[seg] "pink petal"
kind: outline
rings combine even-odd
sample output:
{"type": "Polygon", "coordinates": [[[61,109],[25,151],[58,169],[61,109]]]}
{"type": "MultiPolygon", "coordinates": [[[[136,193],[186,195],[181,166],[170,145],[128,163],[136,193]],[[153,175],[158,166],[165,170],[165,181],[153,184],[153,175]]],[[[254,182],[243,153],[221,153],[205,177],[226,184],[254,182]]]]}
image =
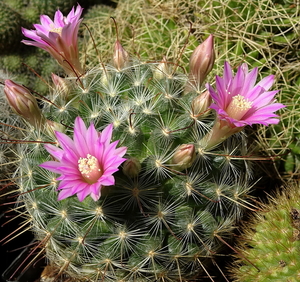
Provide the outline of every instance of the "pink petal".
{"type": "Polygon", "coordinates": [[[83,182],[82,180],[78,180],[74,179],[76,180],[66,180],[68,181],[62,180],[60,183],[57,189],[58,190],[69,189],[73,189],[74,186],[78,185],[78,184],[83,182]]]}
{"type": "Polygon", "coordinates": [[[41,15],[40,18],[41,25],[45,27],[46,28],[50,29],[50,26],[54,24],[52,20],[51,20],[49,16],[45,15],[41,15]]]}
{"type": "Polygon", "coordinates": [[[60,169],[58,168],[62,165],[58,162],[54,161],[47,161],[39,165],[41,167],[56,173],[60,173],[60,169]]]}
{"type": "Polygon", "coordinates": [[[225,84],[225,87],[227,87],[227,85],[231,80],[233,76],[232,71],[232,70],[229,63],[225,61],[224,65],[224,69],[223,76],[225,84]]]}
{"type": "Polygon", "coordinates": [[[79,182],[70,189],[72,189],[72,193],[75,194],[87,189],[88,190],[90,190],[90,184],[89,184],[85,182],[81,182],[77,181],[79,182]]]}
{"type": "Polygon", "coordinates": [[[90,189],[85,189],[77,193],[77,196],[80,202],[82,202],[86,197],[86,196],[90,194],[90,189]]]}
{"type": "Polygon", "coordinates": [[[87,131],[86,125],[85,124],[82,119],[78,116],[75,120],[74,125],[74,132],[79,132],[83,135],[85,135],[87,131]]]}
{"type": "Polygon", "coordinates": [[[86,138],[86,143],[88,147],[92,150],[91,154],[95,156],[95,152],[94,148],[96,143],[97,145],[98,135],[98,134],[94,126],[94,124],[91,124],[89,127],[85,136],[86,138]]]}
{"type": "Polygon", "coordinates": [[[35,24],[33,25],[36,30],[36,34],[38,34],[37,32],[43,33],[44,35],[48,36],[48,34],[50,30],[50,29],[49,27],[38,24],[35,24]]]}
{"type": "Polygon", "coordinates": [[[82,134],[81,131],[77,130],[75,125],[74,132],[74,144],[76,148],[76,152],[77,151],[79,156],[85,158],[89,152],[89,149],[86,143],[86,140],[85,135],[82,134]]]}
{"type": "Polygon", "coordinates": [[[76,152],[76,149],[73,140],[68,136],[63,133],[56,131],[55,132],[56,137],[59,142],[59,143],[63,150],[73,150],[71,151],[76,152]]]}
{"type": "Polygon", "coordinates": [[[101,182],[97,182],[91,185],[90,186],[90,192],[96,195],[99,195],[100,194],[100,190],[102,186],[101,184],[102,184],[101,182]]]}
{"type": "Polygon", "coordinates": [[[98,194],[91,193],[91,196],[94,201],[98,201],[101,195],[101,192],[100,189],[98,194]]]}
{"type": "Polygon", "coordinates": [[[263,93],[254,101],[253,102],[252,107],[256,108],[260,108],[266,105],[267,105],[273,100],[275,95],[279,92],[279,90],[276,90],[272,91],[268,91],[263,93]]]}
{"type": "Polygon", "coordinates": [[[58,200],[62,200],[73,195],[71,189],[64,189],[66,190],[61,190],[59,193],[58,200]]]}
{"type": "Polygon", "coordinates": [[[64,21],[64,17],[60,10],[57,10],[54,16],[54,23],[55,27],[63,27],[65,25],[64,21]]]}
{"type": "Polygon", "coordinates": [[[120,147],[115,150],[115,155],[118,155],[119,157],[123,157],[127,150],[127,147],[120,147]]]}
{"type": "Polygon", "coordinates": [[[61,160],[63,156],[64,152],[63,150],[53,145],[49,144],[45,144],[45,146],[44,146],[47,151],[54,157],[58,160],[61,160]]]}
{"type": "Polygon", "coordinates": [[[108,145],[110,141],[112,136],[113,124],[109,124],[102,132],[100,136],[100,141],[106,145],[108,145]]]}
{"type": "MultiPolygon", "coordinates": [[[[256,67],[249,73],[246,76],[242,91],[243,93],[248,93],[250,89],[252,89],[254,86],[257,78],[258,72],[258,68],[256,67]]],[[[246,94],[246,98],[247,97],[249,96],[246,94]]]]}
{"type": "Polygon", "coordinates": [[[264,88],[265,91],[269,90],[269,88],[273,85],[274,81],[274,75],[270,75],[266,77],[261,80],[257,85],[262,86],[260,87],[264,88]]]}
{"type": "Polygon", "coordinates": [[[105,186],[110,186],[115,184],[115,180],[113,176],[111,175],[103,175],[101,178],[101,179],[100,183],[105,186]]]}
{"type": "Polygon", "coordinates": [[[231,96],[235,96],[239,94],[242,95],[242,91],[241,93],[244,83],[245,75],[243,71],[242,67],[239,67],[237,72],[232,81],[229,87],[228,86],[228,91],[229,91],[231,96]]]}

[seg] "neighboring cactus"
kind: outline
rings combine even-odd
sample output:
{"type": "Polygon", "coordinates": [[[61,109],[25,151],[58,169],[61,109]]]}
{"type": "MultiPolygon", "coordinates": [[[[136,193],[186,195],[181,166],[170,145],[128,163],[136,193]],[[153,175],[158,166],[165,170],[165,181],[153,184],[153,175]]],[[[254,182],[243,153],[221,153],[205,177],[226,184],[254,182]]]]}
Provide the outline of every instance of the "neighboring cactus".
{"type": "Polygon", "coordinates": [[[20,44],[21,35],[20,30],[20,26],[24,24],[24,21],[19,13],[18,13],[5,4],[4,2],[0,1],[0,52],[1,54],[8,51],[15,47],[15,46],[20,44]]]}
{"type": "Polygon", "coordinates": [[[283,281],[290,282],[300,281],[300,263],[299,259],[300,253],[300,192],[299,185],[295,184],[286,188],[270,199],[271,203],[262,205],[262,210],[258,212],[250,219],[251,223],[245,223],[239,242],[238,255],[238,260],[230,270],[233,275],[234,281],[239,282],[283,281]]]}
{"type": "MultiPolygon", "coordinates": [[[[19,14],[27,23],[31,23],[38,20],[41,14],[48,13],[52,14],[58,9],[64,12],[69,10],[77,1],[75,0],[51,0],[53,1],[45,0],[26,0],[28,1],[20,0],[1,0],[6,7],[8,7],[19,14]]],[[[18,32],[20,26],[18,26],[18,32]]]]}
{"type": "MultiPolygon", "coordinates": [[[[40,247],[44,250],[50,265],[60,269],[58,274],[66,273],[78,281],[162,281],[187,280],[206,273],[205,268],[214,257],[222,253],[222,249],[230,244],[235,226],[247,207],[252,208],[247,198],[254,182],[251,163],[246,157],[253,153],[243,129],[245,125],[278,123],[278,116],[272,113],[284,106],[272,100],[277,91],[268,91],[274,81],[273,75],[266,77],[256,85],[257,68],[249,72],[246,63],[239,67],[235,76],[227,62],[224,66],[224,76],[218,79],[216,89],[207,85],[214,102],[209,110],[207,93],[199,100],[200,83],[195,83],[195,77],[202,81],[211,69],[199,70],[203,64],[194,58],[193,73],[201,73],[201,78],[186,74],[177,64],[171,64],[165,60],[161,62],[146,62],[130,58],[118,41],[112,65],[102,63],[82,73],[75,59],[79,56],[75,52],[67,61],[73,72],[67,70],[69,77],[63,78],[52,76],[54,83],[47,98],[42,98],[41,115],[27,89],[20,86],[18,92],[10,80],[5,81],[5,92],[12,108],[30,123],[17,152],[20,165],[15,177],[21,193],[18,200],[24,202],[30,224],[40,247]],[[17,97],[22,92],[26,93],[25,97],[17,97]]],[[[56,22],[53,26],[44,24],[45,30],[54,30],[46,36],[56,38],[55,43],[64,41],[68,27],[67,23],[56,22]]],[[[213,65],[214,57],[210,44],[202,44],[210,61],[208,65],[213,65]]],[[[38,35],[27,33],[30,39],[39,42],[38,35]]],[[[80,19],[73,17],[74,25],[80,19]]]]}

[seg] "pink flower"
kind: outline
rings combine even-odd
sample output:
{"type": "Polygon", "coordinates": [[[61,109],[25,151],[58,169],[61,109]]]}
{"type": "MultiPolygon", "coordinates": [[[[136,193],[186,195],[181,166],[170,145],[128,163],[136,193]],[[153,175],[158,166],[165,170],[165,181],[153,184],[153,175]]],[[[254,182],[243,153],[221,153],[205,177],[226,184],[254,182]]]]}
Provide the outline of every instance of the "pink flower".
{"type": "Polygon", "coordinates": [[[282,103],[275,103],[274,97],[278,90],[268,91],[274,81],[274,76],[270,75],[264,78],[255,85],[259,69],[254,68],[250,73],[246,64],[243,64],[239,67],[235,76],[233,76],[232,70],[228,62],[225,62],[223,78],[216,76],[216,90],[214,90],[210,84],[206,85],[214,101],[215,102],[209,106],[216,111],[217,115],[214,125],[210,131],[201,139],[200,144],[206,149],[211,149],[232,135],[242,130],[246,125],[259,124],[267,125],[272,124],[277,124],[279,121],[278,116],[274,112],[284,107],[282,103]]]}
{"type": "Polygon", "coordinates": [[[256,68],[249,72],[247,64],[243,64],[239,67],[235,76],[233,76],[232,70],[228,62],[225,62],[224,69],[223,78],[216,76],[216,91],[208,84],[206,85],[214,101],[214,103],[209,107],[215,110],[219,119],[227,121],[231,127],[243,127],[247,125],[258,124],[268,125],[271,124],[276,124],[279,122],[278,115],[274,114],[274,112],[286,106],[280,103],[275,103],[274,97],[278,90],[268,91],[274,81],[274,76],[270,75],[264,78],[255,85],[257,79],[258,69],[256,68]]]}
{"type": "Polygon", "coordinates": [[[75,194],[77,194],[79,201],[83,201],[88,194],[96,201],[100,198],[102,186],[108,186],[116,184],[113,175],[114,172],[118,171],[118,167],[126,160],[123,156],[127,152],[127,147],[121,147],[116,149],[119,140],[110,143],[113,128],[112,124],[108,125],[101,133],[97,132],[92,123],[87,129],[81,117],[76,117],[74,127],[74,136],[73,140],[66,135],[60,132],[55,132],[58,141],[62,149],[50,144],[45,145],[46,150],[58,161],[47,161],[39,166],[62,175],[56,179],[61,181],[57,189],[61,190],[58,197],[59,201],[75,194]]]}
{"type": "Polygon", "coordinates": [[[81,65],[79,61],[79,56],[77,42],[79,25],[82,20],[80,17],[83,10],[79,4],[74,12],[74,6],[66,18],[59,10],[55,14],[53,22],[47,15],[41,15],[40,18],[41,24],[34,24],[35,30],[30,30],[22,28],[23,35],[33,40],[23,40],[22,42],[27,45],[35,46],[43,49],[50,53],[66,71],[68,75],[79,75],[83,73],[81,65]]]}

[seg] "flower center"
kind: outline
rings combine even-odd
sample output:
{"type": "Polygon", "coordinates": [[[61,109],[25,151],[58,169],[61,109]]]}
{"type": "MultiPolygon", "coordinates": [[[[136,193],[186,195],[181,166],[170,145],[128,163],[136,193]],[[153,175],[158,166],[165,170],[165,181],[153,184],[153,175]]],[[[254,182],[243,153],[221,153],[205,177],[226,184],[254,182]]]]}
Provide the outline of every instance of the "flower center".
{"type": "Polygon", "coordinates": [[[250,101],[243,96],[239,94],[232,98],[232,100],[226,110],[227,114],[232,118],[239,120],[243,117],[252,106],[253,102],[250,101]]]}
{"type": "Polygon", "coordinates": [[[62,29],[62,27],[56,27],[52,24],[50,25],[51,29],[48,31],[50,32],[54,32],[59,34],[60,35],[61,35],[62,29]]]}
{"type": "Polygon", "coordinates": [[[87,183],[91,184],[96,183],[98,179],[102,176],[102,172],[97,158],[89,154],[88,153],[86,158],[80,158],[78,161],[78,168],[82,176],[87,183]]]}

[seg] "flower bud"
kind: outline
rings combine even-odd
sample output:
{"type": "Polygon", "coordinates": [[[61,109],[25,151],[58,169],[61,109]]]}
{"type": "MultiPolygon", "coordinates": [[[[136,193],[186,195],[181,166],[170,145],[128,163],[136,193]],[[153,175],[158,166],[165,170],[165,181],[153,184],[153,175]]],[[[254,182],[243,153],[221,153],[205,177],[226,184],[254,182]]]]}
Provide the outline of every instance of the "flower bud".
{"type": "Polygon", "coordinates": [[[123,173],[127,176],[131,178],[138,176],[141,170],[141,165],[138,159],[134,157],[133,157],[126,160],[123,165],[123,173]]]}
{"type": "Polygon", "coordinates": [[[57,74],[52,73],[51,76],[53,82],[55,86],[55,88],[62,97],[67,101],[68,101],[68,97],[70,93],[69,85],[69,81],[63,78],[56,75],[57,74]]]}
{"type": "Polygon", "coordinates": [[[195,86],[198,90],[208,74],[211,70],[214,64],[215,59],[215,55],[213,39],[213,35],[210,35],[205,41],[196,48],[191,56],[189,68],[190,68],[189,77],[189,83],[186,87],[186,92],[191,91],[195,86]]]}
{"type": "Polygon", "coordinates": [[[50,128],[52,132],[58,131],[61,132],[65,132],[65,126],[59,123],[55,122],[51,120],[46,120],[46,124],[48,127],[49,128],[50,128]]]}
{"type": "Polygon", "coordinates": [[[162,79],[168,75],[169,75],[169,67],[165,56],[164,56],[162,61],[158,64],[153,72],[153,78],[158,80],[162,79]]]}
{"type": "Polygon", "coordinates": [[[172,160],[172,164],[175,165],[177,170],[182,170],[186,169],[190,167],[194,161],[196,157],[195,146],[192,144],[181,144],[176,150],[173,156],[172,160]]]}
{"type": "Polygon", "coordinates": [[[121,43],[117,40],[114,47],[114,53],[113,60],[115,67],[119,70],[123,69],[125,67],[129,60],[129,55],[126,50],[122,47],[121,43]]]}
{"type": "Polygon", "coordinates": [[[202,118],[208,115],[210,111],[209,105],[210,106],[212,102],[212,99],[210,94],[208,90],[199,95],[192,101],[192,105],[193,117],[196,118],[202,118]]]}
{"type": "Polygon", "coordinates": [[[36,127],[40,127],[44,121],[44,117],[43,117],[39,108],[36,100],[29,91],[28,89],[8,79],[5,82],[4,92],[11,107],[16,113],[22,117],[32,125],[36,127]]]}

